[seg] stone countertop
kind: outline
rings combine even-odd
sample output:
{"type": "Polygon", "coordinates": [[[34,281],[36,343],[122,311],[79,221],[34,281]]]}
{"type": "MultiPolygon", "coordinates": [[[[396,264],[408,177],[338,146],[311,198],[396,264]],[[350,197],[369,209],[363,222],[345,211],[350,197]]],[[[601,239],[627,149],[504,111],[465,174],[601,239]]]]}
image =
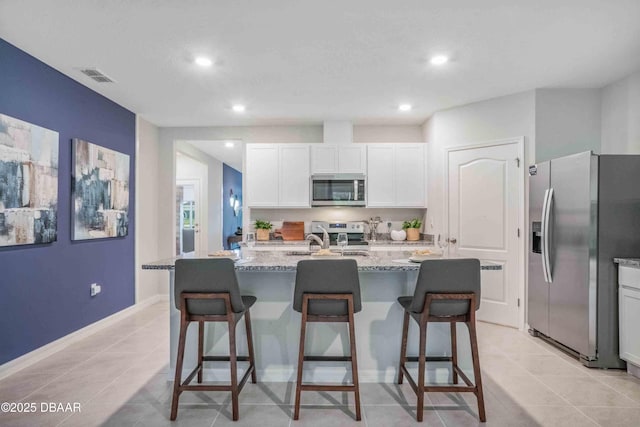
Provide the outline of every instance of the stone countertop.
{"type": "Polygon", "coordinates": [[[614,262],[620,265],[624,266],[639,267],[640,269],[640,258],[614,258],[614,262]]]}
{"type": "MultiPolygon", "coordinates": [[[[378,240],[374,241],[368,241],[368,246],[433,246],[433,242],[429,240],[408,241],[406,240],[401,241],[385,240],[378,240]]],[[[310,240],[292,240],[284,241],[286,240],[274,239],[276,240],[262,241],[256,241],[256,246],[285,246],[289,245],[294,246],[306,246],[310,244],[310,240]]],[[[243,247],[246,243],[241,243],[243,247]]]]}
{"type": "MultiPolygon", "coordinates": [[[[283,251],[247,251],[236,263],[236,272],[278,272],[295,271],[298,261],[305,259],[319,259],[301,255],[288,255],[283,251]]],[[[419,270],[420,264],[409,261],[410,251],[399,251],[382,251],[368,252],[368,256],[345,256],[345,258],[355,259],[358,264],[358,270],[362,272],[409,271],[419,270]]],[[[175,261],[181,257],[172,258],[143,264],[142,268],[148,270],[174,270],[175,261]]],[[[503,266],[488,262],[482,262],[481,270],[501,270],[503,266]]],[[[193,258],[204,258],[207,256],[194,256],[193,258]]],[[[340,259],[341,257],[331,257],[328,259],[340,259]]],[[[432,259],[442,259],[436,256],[432,259]]]]}

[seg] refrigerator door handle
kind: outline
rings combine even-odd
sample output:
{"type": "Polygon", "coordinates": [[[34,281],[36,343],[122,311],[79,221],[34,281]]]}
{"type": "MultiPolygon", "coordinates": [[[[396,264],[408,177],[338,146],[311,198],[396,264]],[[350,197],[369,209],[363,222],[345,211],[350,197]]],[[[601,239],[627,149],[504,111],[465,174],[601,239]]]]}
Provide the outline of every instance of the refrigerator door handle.
{"type": "Polygon", "coordinates": [[[545,215],[543,221],[544,232],[543,237],[543,255],[544,261],[543,261],[546,266],[546,273],[547,277],[546,280],[549,284],[553,282],[552,268],[550,256],[550,248],[551,234],[550,219],[552,210],[553,198],[554,191],[552,187],[546,191],[548,191],[548,195],[546,199],[546,206],[545,215]]]}
{"type": "Polygon", "coordinates": [[[541,241],[542,239],[541,251],[542,265],[544,281],[547,283],[549,282],[548,278],[547,257],[547,248],[545,243],[546,239],[547,231],[547,224],[546,220],[547,216],[547,207],[549,195],[549,189],[546,189],[544,196],[542,213],[541,224],[541,241]]]}

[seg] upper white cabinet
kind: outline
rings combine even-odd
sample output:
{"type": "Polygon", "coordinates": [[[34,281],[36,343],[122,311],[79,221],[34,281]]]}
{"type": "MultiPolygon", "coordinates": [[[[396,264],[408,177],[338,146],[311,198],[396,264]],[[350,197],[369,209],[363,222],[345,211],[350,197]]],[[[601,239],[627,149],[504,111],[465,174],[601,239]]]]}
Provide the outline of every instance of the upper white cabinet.
{"type": "Polygon", "coordinates": [[[311,144],[311,174],[354,173],[360,173],[364,174],[366,170],[366,152],[364,144],[347,144],[343,145],[321,144],[311,144]]]}
{"type": "Polygon", "coordinates": [[[279,189],[278,206],[291,207],[310,207],[310,164],[309,160],[310,152],[309,145],[305,144],[279,144],[279,189]]]}
{"type": "Polygon", "coordinates": [[[308,144],[247,144],[246,149],[245,177],[246,181],[246,191],[245,204],[250,207],[310,207],[309,193],[310,161],[310,149],[308,144]]]}
{"type": "Polygon", "coordinates": [[[416,143],[406,144],[397,144],[368,144],[367,149],[367,207],[415,207],[424,208],[426,204],[426,157],[425,144],[416,143]]]}

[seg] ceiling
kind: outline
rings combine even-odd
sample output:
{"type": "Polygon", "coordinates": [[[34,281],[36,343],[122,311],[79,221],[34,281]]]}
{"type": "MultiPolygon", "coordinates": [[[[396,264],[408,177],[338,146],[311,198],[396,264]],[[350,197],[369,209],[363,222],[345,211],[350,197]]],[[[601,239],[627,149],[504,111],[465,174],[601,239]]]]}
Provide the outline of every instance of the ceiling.
{"type": "Polygon", "coordinates": [[[242,171],[242,155],[244,151],[244,142],[236,140],[234,141],[228,140],[230,141],[190,140],[186,140],[185,142],[214,158],[226,164],[239,171],[242,171]],[[227,143],[232,143],[234,146],[227,146],[227,143]]]}
{"type": "Polygon", "coordinates": [[[260,1],[237,0],[230,2],[207,0],[1,0],[0,5],[0,37],[31,54],[65,74],[117,102],[159,126],[183,126],[317,124],[325,120],[351,120],[357,124],[420,124],[435,111],[484,99],[541,87],[601,87],[640,68],[640,0],[546,0],[526,1],[500,0],[349,0],[282,0],[260,1]],[[77,71],[79,67],[96,67],[115,80],[116,84],[97,84],[77,71]],[[436,53],[450,55],[450,62],[438,68],[429,64],[429,58],[436,53]],[[209,55],[215,64],[206,70],[192,63],[196,55],[209,55]],[[237,102],[247,105],[244,114],[234,113],[230,107],[237,102]],[[400,103],[412,103],[413,110],[402,114],[397,108],[400,103]]]}

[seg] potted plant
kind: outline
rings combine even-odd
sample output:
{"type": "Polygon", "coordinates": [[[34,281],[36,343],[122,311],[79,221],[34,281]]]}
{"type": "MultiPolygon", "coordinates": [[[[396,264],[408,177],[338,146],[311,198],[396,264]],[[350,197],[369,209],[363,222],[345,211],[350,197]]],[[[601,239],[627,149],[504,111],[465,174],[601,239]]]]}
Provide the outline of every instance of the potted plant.
{"type": "Polygon", "coordinates": [[[256,234],[257,240],[262,241],[269,241],[269,234],[272,227],[271,222],[267,221],[260,220],[256,220],[255,223],[256,234]]]}
{"type": "Polygon", "coordinates": [[[408,241],[416,241],[420,239],[420,228],[422,225],[422,221],[417,218],[408,221],[404,221],[402,227],[406,232],[407,237],[406,237],[408,241]]]}

